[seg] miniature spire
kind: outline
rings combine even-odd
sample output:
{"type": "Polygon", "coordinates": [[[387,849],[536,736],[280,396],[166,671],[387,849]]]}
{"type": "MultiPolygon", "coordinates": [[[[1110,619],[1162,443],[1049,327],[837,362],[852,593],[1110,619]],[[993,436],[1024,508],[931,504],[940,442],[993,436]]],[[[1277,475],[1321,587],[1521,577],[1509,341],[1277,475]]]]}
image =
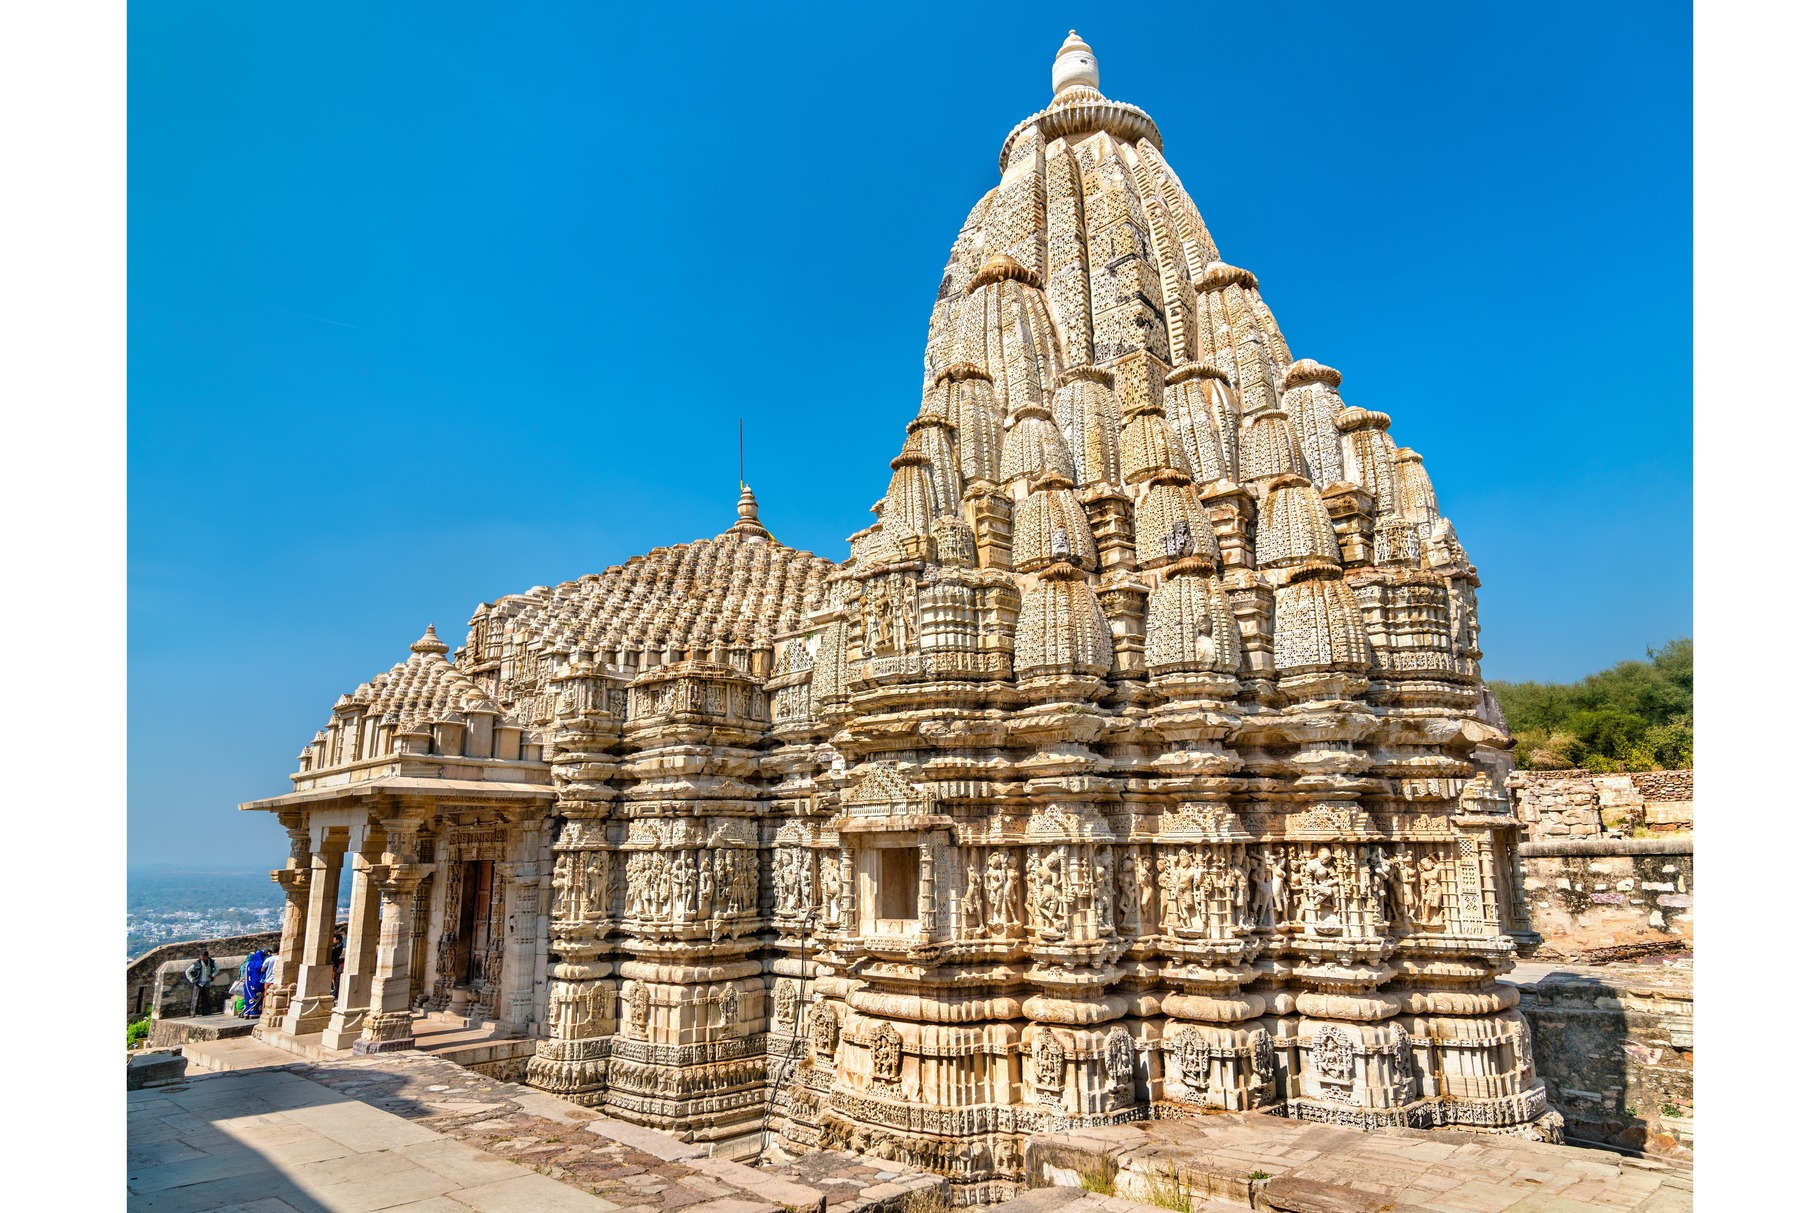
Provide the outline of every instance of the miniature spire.
{"type": "Polygon", "coordinates": [[[1052,70],[1052,91],[1058,95],[1068,88],[1082,86],[1097,90],[1100,80],[1098,63],[1090,47],[1080,37],[1076,31],[1070,30],[1067,39],[1058,51],[1052,70]]]}
{"type": "Polygon", "coordinates": [[[449,646],[438,638],[433,624],[426,625],[426,630],[423,636],[409,646],[412,653],[445,655],[449,650],[449,646]]]}

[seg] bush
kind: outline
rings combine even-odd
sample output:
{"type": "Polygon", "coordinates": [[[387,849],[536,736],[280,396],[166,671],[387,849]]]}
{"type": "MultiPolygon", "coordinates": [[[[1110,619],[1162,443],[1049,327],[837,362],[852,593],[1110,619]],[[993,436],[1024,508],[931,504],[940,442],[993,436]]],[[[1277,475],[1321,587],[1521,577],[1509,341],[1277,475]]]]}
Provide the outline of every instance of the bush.
{"type": "Polygon", "coordinates": [[[1489,685],[1498,700],[1514,738],[1516,766],[1524,770],[1581,768],[1601,773],[1690,768],[1693,760],[1693,663],[1691,638],[1679,638],[1658,649],[1646,650],[1649,661],[1625,661],[1571,684],[1493,681],[1489,685]]]}
{"type": "Polygon", "coordinates": [[[149,1014],[137,1020],[130,1021],[127,1027],[127,1044],[129,1048],[136,1048],[143,1044],[149,1035],[151,1026],[149,1014]]]}

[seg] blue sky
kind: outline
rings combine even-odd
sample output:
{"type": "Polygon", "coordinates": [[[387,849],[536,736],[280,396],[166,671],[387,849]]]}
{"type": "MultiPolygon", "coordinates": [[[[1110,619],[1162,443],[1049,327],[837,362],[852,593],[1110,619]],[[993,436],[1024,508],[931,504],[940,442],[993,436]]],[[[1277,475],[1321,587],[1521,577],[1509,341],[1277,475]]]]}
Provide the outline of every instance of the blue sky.
{"type": "Polygon", "coordinates": [[[772,12],[709,6],[190,3],[132,5],[129,18],[129,860],[277,862],[284,839],[270,818],[234,814],[235,802],[276,793],[336,696],[399,659],[429,619],[457,644],[474,604],[723,529],[734,517],[736,420],[745,418],[747,475],[778,538],[838,559],[883,488],[917,398],[928,313],[954,232],[988,187],[1005,133],[1047,102],[1049,62],[1071,26],[1096,48],[1107,94],[1145,107],[1227,260],[1255,271],[1294,352],[1340,368],[1347,402],[1391,413],[1398,442],[1418,448],[1481,576],[1486,671],[1493,677],[1569,680],[1692,630],[1691,14],[1678,4],[1143,5],[920,5],[895,11],[798,5],[772,12]]]}

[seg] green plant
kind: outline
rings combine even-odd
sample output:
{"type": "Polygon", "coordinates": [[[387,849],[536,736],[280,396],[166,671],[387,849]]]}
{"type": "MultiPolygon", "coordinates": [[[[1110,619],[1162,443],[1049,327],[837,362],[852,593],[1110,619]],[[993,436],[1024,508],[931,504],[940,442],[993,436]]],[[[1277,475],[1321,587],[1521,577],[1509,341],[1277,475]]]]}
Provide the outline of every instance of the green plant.
{"type": "Polygon", "coordinates": [[[1271,1178],[1270,1173],[1263,1170],[1254,1170],[1247,1178],[1252,1181],[1267,1180],[1271,1178]]]}
{"type": "Polygon", "coordinates": [[[129,1048],[136,1048],[143,1044],[149,1035],[151,1026],[149,1014],[137,1020],[130,1021],[127,1027],[127,1044],[129,1048]]]}
{"type": "Polygon", "coordinates": [[[1661,1114],[1665,1117],[1678,1118],[1683,1115],[1678,1106],[1672,1103],[1663,1103],[1660,1108],[1661,1114]]]}
{"type": "Polygon", "coordinates": [[[1494,681],[1488,684],[1497,698],[1516,743],[1515,764],[1523,769],[1559,769],[1576,767],[1602,773],[1690,768],[1693,760],[1693,667],[1691,638],[1679,638],[1658,649],[1647,649],[1648,661],[1624,661],[1572,684],[1494,681]]]}
{"type": "Polygon", "coordinates": [[[1179,1213],[1193,1213],[1193,1201],[1191,1185],[1172,1163],[1166,1175],[1153,1174],[1149,1177],[1147,1200],[1150,1204],[1179,1213]]]}
{"type": "Polygon", "coordinates": [[[1116,1195],[1116,1186],[1117,1166],[1109,1156],[1100,1155],[1090,1164],[1080,1169],[1081,1187],[1086,1191],[1106,1195],[1116,1195]]]}

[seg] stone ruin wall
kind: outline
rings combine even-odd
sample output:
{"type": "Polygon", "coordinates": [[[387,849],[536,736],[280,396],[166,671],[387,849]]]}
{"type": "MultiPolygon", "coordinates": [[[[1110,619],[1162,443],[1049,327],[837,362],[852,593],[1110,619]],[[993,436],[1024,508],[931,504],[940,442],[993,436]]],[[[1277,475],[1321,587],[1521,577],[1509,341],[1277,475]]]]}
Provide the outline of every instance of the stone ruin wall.
{"type": "Polygon", "coordinates": [[[1512,772],[1507,785],[1530,842],[1564,838],[1647,837],[1691,833],[1693,826],[1693,770],[1609,774],[1578,770],[1525,770],[1512,772]]]}
{"type": "Polygon", "coordinates": [[[1601,960],[1693,949],[1693,771],[1606,774],[1573,771],[1514,771],[1508,782],[1526,838],[1520,850],[1531,923],[1545,939],[1536,956],[1556,960],[1601,960]]]}
{"type": "Polygon", "coordinates": [[[1565,967],[1522,985],[1521,1009],[1532,1025],[1537,1067],[1570,1141],[1680,1158],[1691,1152],[1693,1137],[1693,996],[1690,961],[1672,959],[1693,949],[1693,771],[1606,774],[1578,771],[1515,771],[1508,783],[1528,840],[1519,848],[1531,922],[1544,938],[1535,958],[1565,967]]]}

